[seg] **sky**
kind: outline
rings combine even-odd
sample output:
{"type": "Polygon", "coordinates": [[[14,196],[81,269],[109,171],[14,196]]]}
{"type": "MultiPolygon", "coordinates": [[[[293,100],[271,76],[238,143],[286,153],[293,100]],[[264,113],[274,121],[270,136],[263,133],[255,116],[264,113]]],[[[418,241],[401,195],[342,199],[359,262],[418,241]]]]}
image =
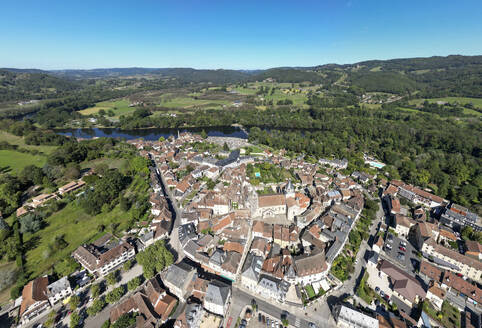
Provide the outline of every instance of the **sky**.
{"type": "Polygon", "coordinates": [[[359,0],[319,1],[299,0],[295,1],[245,0],[231,1],[201,0],[197,1],[179,0],[168,1],[152,0],[95,0],[67,1],[48,0],[44,1],[2,0],[0,4],[0,67],[52,69],[80,69],[126,67],[177,67],[241,69],[260,69],[284,66],[311,66],[332,63],[344,64],[373,59],[442,56],[451,54],[482,55],[482,1],[455,0],[359,0]]]}

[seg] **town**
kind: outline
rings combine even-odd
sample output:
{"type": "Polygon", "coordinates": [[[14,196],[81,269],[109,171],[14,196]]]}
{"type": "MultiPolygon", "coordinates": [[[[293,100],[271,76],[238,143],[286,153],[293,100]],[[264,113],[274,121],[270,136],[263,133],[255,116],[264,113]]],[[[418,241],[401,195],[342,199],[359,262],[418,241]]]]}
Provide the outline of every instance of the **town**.
{"type": "MultiPolygon", "coordinates": [[[[290,157],[285,150],[276,151],[233,138],[213,138],[185,132],[158,141],[128,140],[150,164],[150,220],[118,236],[106,233],[90,243],[79,246],[71,255],[83,269],[53,282],[50,276],[41,276],[29,282],[13,305],[3,312],[18,319],[18,327],[62,326],[82,324],[86,327],[156,327],[167,325],[178,328],[237,327],[480,327],[482,307],[482,245],[470,235],[482,231],[481,217],[463,207],[403,181],[389,179],[377,171],[384,164],[366,155],[367,170],[349,172],[347,159],[309,158],[300,153],[290,157]]],[[[16,211],[19,217],[53,198],[86,189],[85,182],[79,179],[60,188],[56,193],[39,195],[16,211]]]]}

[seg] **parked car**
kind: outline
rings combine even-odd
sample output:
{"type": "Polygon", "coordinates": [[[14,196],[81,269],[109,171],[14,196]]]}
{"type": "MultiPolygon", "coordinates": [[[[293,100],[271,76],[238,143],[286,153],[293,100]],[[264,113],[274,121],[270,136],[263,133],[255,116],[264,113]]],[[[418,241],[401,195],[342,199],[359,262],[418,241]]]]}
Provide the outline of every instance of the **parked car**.
{"type": "Polygon", "coordinates": [[[314,323],[310,322],[309,322],[308,326],[309,324],[309,328],[317,328],[317,327],[314,323]]]}
{"type": "Polygon", "coordinates": [[[406,248],[402,246],[399,246],[399,249],[404,252],[406,251],[406,248]]]}
{"type": "Polygon", "coordinates": [[[401,246],[406,247],[407,245],[408,244],[404,241],[400,241],[400,245],[403,245],[401,246]]]}
{"type": "Polygon", "coordinates": [[[386,244],[385,247],[389,250],[393,249],[391,248],[393,247],[389,244],[386,244]]]}
{"type": "Polygon", "coordinates": [[[393,235],[392,234],[388,234],[387,240],[390,242],[393,241],[393,235]]]}
{"type": "Polygon", "coordinates": [[[380,294],[383,298],[385,295],[386,294],[382,291],[380,291],[380,294]]]}
{"type": "Polygon", "coordinates": [[[262,321],[262,317],[260,312],[258,315],[258,321],[261,322],[262,321]]]}
{"type": "Polygon", "coordinates": [[[379,287],[375,287],[375,291],[378,293],[380,290],[380,288],[379,287]]]}

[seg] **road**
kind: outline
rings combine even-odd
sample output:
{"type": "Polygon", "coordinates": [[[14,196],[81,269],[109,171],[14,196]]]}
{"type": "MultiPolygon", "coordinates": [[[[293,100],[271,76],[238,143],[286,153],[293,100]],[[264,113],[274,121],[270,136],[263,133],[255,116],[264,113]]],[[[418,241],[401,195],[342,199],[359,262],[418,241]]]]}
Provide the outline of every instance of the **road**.
{"type": "Polygon", "coordinates": [[[299,328],[310,328],[308,323],[313,322],[320,328],[327,327],[334,327],[336,326],[330,312],[317,311],[317,316],[305,315],[304,309],[273,301],[269,301],[256,295],[253,295],[237,287],[233,286],[232,291],[232,302],[228,316],[232,317],[235,321],[241,314],[241,312],[245,306],[251,304],[252,299],[255,299],[259,311],[263,312],[279,320],[281,317],[283,311],[287,311],[288,313],[287,319],[292,326],[299,328]]]}
{"type": "Polygon", "coordinates": [[[165,194],[169,201],[174,212],[173,221],[173,225],[169,237],[169,244],[172,249],[176,252],[176,261],[179,262],[184,258],[184,254],[179,238],[178,229],[180,225],[181,218],[182,212],[178,207],[176,201],[168,187],[164,178],[160,172],[157,162],[153,161],[156,168],[157,174],[159,181],[162,185],[165,194]]]}

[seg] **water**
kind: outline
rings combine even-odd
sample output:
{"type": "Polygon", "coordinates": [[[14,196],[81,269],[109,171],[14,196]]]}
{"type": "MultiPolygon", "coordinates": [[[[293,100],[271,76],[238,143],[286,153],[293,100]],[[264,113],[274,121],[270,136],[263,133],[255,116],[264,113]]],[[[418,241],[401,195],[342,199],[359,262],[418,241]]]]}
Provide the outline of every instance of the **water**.
{"type": "Polygon", "coordinates": [[[177,133],[185,132],[200,133],[203,129],[207,134],[208,136],[225,137],[233,137],[247,139],[248,137],[246,133],[238,127],[233,127],[230,126],[226,127],[191,128],[174,129],[158,128],[124,130],[116,128],[102,128],[70,129],[56,129],[56,132],[61,135],[72,136],[80,138],[88,139],[96,137],[102,137],[123,138],[127,140],[142,138],[149,141],[157,140],[161,137],[167,138],[170,136],[177,136],[177,133]]]}

